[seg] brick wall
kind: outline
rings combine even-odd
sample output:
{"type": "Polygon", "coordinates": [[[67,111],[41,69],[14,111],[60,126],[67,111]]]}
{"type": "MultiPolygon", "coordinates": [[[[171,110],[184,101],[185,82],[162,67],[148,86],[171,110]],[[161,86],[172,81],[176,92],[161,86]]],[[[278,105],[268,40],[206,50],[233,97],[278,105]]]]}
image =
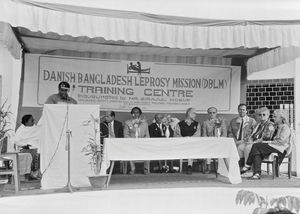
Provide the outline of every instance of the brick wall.
{"type": "Polygon", "coordinates": [[[294,104],[294,78],[289,79],[285,79],[263,80],[249,80],[247,83],[247,88],[246,97],[247,103],[249,110],[249,114],[252,115],[256,109],[265,106],[272,111],[280,108],[280,104],[294,104]]]}

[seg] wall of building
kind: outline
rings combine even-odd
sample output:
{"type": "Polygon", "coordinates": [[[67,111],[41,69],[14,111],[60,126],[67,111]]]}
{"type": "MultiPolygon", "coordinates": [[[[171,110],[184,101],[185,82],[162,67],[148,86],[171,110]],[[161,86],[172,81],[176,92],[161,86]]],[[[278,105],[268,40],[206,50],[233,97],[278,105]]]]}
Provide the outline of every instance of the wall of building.
{"type": "MultiPolygon", "coordinates": [[[[295,102],[294,89],[294,78],[287,78],[283,79],[277,79],[255,80],[248,80],[247,82],[246,97],[248,108],[249,115],[253,115],[256,109],[261,108],[259,107],[265,106],[269,108],[272,114],[275,109],[279,109],[280,105],[289,104],[293,104],[293,107],[295,102]]],[[[294,113],[295,108],[293,108],[293,111],[289,113],[290,115],[290,123],[292,123],[293,128],[295,123],[294,119],[295,111],[294,113]]],[[[294,175],[296,171],[296,160],[294,157],[292,160],[292,171],[294,175]]],[[[280,172],[287,172],[287,165],[285,164],[280,167],[280,172]]],[[[293,148],[293,156],[296,157],[296,150],[297,149],[293,148]]],[[[266,170],[266,165],[262,165],[262,170],[266,170]]]]}
{"type": "Polygon", "coordinates": [[[254,114],[254,111],[260,107],[265,106],[269,108],[272,112],[276,109],[280,109],[280,104],[294,104],[294,78],[288,78],[286,79],[278,79],[256,80],[248,80],[247,85],[246,98],[246,102],[248,106],[249,110],[249,114],[254,114]]]}

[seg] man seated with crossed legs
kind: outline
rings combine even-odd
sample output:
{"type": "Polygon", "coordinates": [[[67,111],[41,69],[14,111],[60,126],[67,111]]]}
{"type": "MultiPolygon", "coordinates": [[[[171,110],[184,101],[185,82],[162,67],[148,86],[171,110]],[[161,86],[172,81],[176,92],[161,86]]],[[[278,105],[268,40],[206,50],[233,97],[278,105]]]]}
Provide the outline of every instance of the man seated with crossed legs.
{"type": "MultiPolygon", "coordinates": [[[[242,154],[243,152],[243,157],[244,155],[246,161],[247,161],[253,144],[257,143],[261,143],[263,141],[269,141],[271,140],[275,130],[273,122],[271,122],[269,118],[270,114],[269,108],[265,107],[261,107],[259,111],[259,117],[260,121],[259,122],[255,128],[249,139],[246,143],[244,147],[238,147],[238,152],[242,154]]],[[[241,171],[241,174],[243,174],[252,167],[245,164],[241,171]]],[[[247,178],[247,175],[243,175],[246,176],[247,178]]]]}

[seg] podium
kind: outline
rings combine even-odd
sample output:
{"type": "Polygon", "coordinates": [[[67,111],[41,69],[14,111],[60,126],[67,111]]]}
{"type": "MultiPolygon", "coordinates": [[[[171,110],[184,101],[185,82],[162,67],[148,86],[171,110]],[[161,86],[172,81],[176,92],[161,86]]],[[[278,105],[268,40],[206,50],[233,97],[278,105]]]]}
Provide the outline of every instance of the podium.
{"type": "Polygon", "coordinates": [[[67,184],[68,178],[68,152],[66,149],[66,139],[67,125],[68,123],[68,128],[71,132],[70,145],[70,152],[71,156],[70,163],[71,166],[70,171],[71,184],[76,187],[85,187],[90,186],[87,176],[93,173],[89,164],[90,160],[90,157],[85,155],[82,151],[83,147],[87,145],[89,136],[94,133],[94,127],[91,125],[85,125],[93,118],[99,118],[100,109],[98,105],[45,104],[43,110],[42,116],[39,122],[41,126],[41,171],[44,172],[41,183],[42,189],[48,189],[63,188],[67,184]]]}

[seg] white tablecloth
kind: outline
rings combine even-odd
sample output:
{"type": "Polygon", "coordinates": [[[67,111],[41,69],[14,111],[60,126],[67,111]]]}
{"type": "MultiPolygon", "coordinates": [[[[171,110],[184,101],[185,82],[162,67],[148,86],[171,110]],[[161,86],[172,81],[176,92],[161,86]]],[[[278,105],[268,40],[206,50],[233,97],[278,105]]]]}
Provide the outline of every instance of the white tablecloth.
{"type": "Polygon", "coordinates": [[[159,160],[186,159],[190,158],[194,159],[205,158],[219,158],[218,172],[222,175],[228,177],[231,184],[236,184],[241,182],[241,178],[238,164],[239,156],[233,139],[231,138],[194,137],[185,137],[183,138],[110,138],[105,139],[104,154],[104,162],[108,167],[110,161],[125,160],[159,160]],[[225,158],[228,165],[228,170],[224,161],[224,160],[225,158]]]}

